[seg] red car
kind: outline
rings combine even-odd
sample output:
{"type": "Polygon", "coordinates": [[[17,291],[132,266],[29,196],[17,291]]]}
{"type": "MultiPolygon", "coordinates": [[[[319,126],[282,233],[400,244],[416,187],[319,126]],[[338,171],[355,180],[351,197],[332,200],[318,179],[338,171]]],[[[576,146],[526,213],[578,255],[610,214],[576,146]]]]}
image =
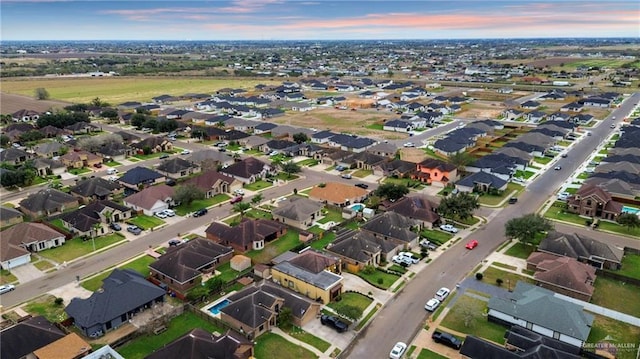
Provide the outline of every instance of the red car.
{"type": "Polygon", "coordinates": [[[471,250],[477,246],[478,245],[478,241],[476,240],[470,240],[465,246],[466,248],[471,250]]]}

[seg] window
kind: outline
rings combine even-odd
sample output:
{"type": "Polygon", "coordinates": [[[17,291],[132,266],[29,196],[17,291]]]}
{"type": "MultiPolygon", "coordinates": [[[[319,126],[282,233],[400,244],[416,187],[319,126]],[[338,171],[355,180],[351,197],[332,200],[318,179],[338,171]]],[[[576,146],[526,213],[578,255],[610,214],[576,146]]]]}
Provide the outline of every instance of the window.
{"type": "Polygon", "coordinates": [[[559,332],[555,332],[554,330],[553,337],[554,339],[558,339],[560,338],[560,334],[559,332]]]}
{"type": "Polygon", "coordinates": [[[292,288],[294,287],[294,283],[293,281],[289,281],[288,283],[288,287],[292,288]]]}

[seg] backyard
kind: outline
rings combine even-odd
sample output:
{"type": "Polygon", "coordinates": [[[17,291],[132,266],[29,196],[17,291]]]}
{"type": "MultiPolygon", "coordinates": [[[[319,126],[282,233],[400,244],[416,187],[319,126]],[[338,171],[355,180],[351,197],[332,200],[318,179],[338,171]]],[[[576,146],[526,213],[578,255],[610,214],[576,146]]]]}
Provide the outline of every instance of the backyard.
{"type": "Polygon", "coordinates": [[[501,325],[488,321],[486,316],[487,302],[483,300],[465,295],[459,296],[454,305],[441,322],[441,326],[452,330],[487,339],[499,344],[504,344],[504,335],[507,328],[501,325]]]}
{"type": "Polygon", "coordinates": [[[637,299],[640,298],[640,287],[632,284],[608,278],[601,275],[597,277],[594,285],[595,289],[591,299],[591,303],[638,317],[640,317],[640,301],[637,299]]]}
{"type": "Polygon", "coordinates": [[[616,271],[617,275],[618,274],[627,276],[633,278],[640,279],[640,255],[636,254],[628,253],[623,256],[620,270],[616,271]]]}
{"type": "Polygon", "coordinates": [[[599,315],[594,315],[595,317],[589,336],[584,347],[592,347],[599,343],[606,343],[617,344],[621,344],[634,343],[633,348],[626,348],[622,347],[615,352],[616,358],[623,359],[633,359],[637,358],[636,354],[638,349],[637,343],[640,336],[640,327],[635,326],[606,317],[599,315]]]}
{"type": "Polygon", "coordinates": [[[142,215],[138,215],[126,221],[126,223],[133,224],[139,227],[144,230],[150,229],[166,224],[163,220],[152,216],[142,215]]]}
{"type": "MultiPolygon", "coordinates": [[[[149,270],[148,266],[156,260],[148,255],[143,255],[143,256],[125,264],[118,266],[118,268],[123,269],[131,269],[139,273],[145,277],[149,276],[149,270]]],[[[110,275],[113,269],[110,269],[82,282],[81,285],[84,288],[90,291],[94,291],[101,288],[103,280],[110,275]]]]}
{"type": "Polygon", "coordinates": [[[230,199],[229,195],[223,194],[218,194],[213,197],[199,200],[195,200],[188,205],[182,204],[174,208],[177,215],[182,216],[186,215],[195,211],[203,208],[207,208],[230,199]]]}
{"type": "Polygon", "coordinates": [[[328,222],[332,221],[336,223],[340,223],[344,220],[342,217],[342,212],[338,210],[330,209],[323,209],[322,213],[324,217],[321,219],[316,222],[318,222],[322,224],[328,223],[328,222]]]}
{"type": "Polygon", "coordinates": [[[277,359],[313,359],[318,357],[315,354],[304,348],[288,341],[282,337],[273,333],[269,332],[259,336],[253,341],[256,343],[254,349],[256,358],[272,358],[276,352],[277,354],[277,359]]]}
{"type": "Polygon", "coordinates": [[[252,260],[252,264],[261,263],[269,263],[270,260],[283,253],[295,247],[300,244],[299,235],[298,231],[292,229],[288,229],[287,233],[281,237],[266,244],[264,248],[260,250],[253,250],[246,253],[252,260]]]}
{"type": "Polygon", "coordinates": [[[77,258],[94,252],[94,242],[95,244],[95,251],[97,252],[106,247],[119,242],[124,242],[125,238],[120,233],[115,233],[109,235],[98,237],[93,240],[89,240],[83,241],[81,238],[77,237],[67,241],[61,246],[45,250],[37,253],[42,257],[61,263],[70,261],[77,258]]]}
{"type": "Polygon", "coordinates": [[[308,229],[311,232],[317,234],[319,239],[311,243],[311,247],[319,250],[324,249],[327,245],[335,240],[336,236],[334,232],[328,231],[324,231],[318,227],[315,226],[308,229]],[[317,231],[313,229],[317,229],[317,231]]]}
{"type": "Polygon", "coordinates": [[[386,290],[398,280],[400,276],[382,271],[378,269],[374,269],[373,273],[367,274],[362,272],[362,270],[356,274],[371,284],[375,286],[386,290]]]}

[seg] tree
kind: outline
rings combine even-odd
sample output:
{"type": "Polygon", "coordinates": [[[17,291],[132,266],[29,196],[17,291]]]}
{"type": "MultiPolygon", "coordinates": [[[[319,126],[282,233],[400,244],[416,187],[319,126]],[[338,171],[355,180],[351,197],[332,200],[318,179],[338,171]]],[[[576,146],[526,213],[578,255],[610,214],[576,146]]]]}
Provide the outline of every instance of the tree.
{"type": "Polygon", "coordinates": [[[86,137],[82,138],[78,141],[78,147],[84,150],[91,152],[95,152],[99,150],[105,146],[111,146],[117,144],[122,144],[123,142],[122,136],[116,134],[110,133],[97,136],[86,137]]]}
{"type": "Polygon", "coordinates": [[[282,307],[278,315],[278,327],[286,329],[290,328],[292,324],[293,314],[292,316],[292,311],[290,307],[282,307]]]}
{"type": "Polygon", "coordinates": [[[459,192],[442,199],[437,209],[437,211],[441,216],[453,219],[459,219],[464,220],[472,216],[474,210],[480,207],[476,196],[467,192],[459,192]]]}
{"type": "Polygon", "coordinates": [[[388,183],[384,183],[377,188],[374,192],[375,195],[381,197],[394,201],[401,198],[406,195],[409,191],[408,187],[404,185],[400,184],[388,183]]]}
{"type": "Polygon", "coordinates": [[[144,128],[148,128],[153,130],[155,132],[158,125],[158,121],[155,119],[151,118],[147,118],[144,122],[142,126],[144,128]]]}
{"type": "Polygon", "coordinates": [[[207,289],[210,293],[216,293],[220,291],[224,287],[225,281],[218,276],[215,276],[206,281],[205,285],[207,289]]]}
{"type": "Polygon", "coordinates": [[[511,218],[505,225],[505,234],[507,237],[519,239],[521,242],[530,243],[534,242],[538,233],[549,231],[553,229],[553,224],[548,220],[539,214],[531,213],[518,218],[511,218]]]}
{"type": "Polygon", "coordinates": [[[35,92],[35,98],[38,100],[47,100],[50,98],[50,94],[48,92],[45,88],[36,88],[34,92],[35,92]]]}
{"type": "Polygon", "coordinates": [[[235,204],[232,209],[233,211],[239,213],[241,218],[243,217],[245,212],[251,208],[251,206],[249,203],[245,202],[239,202],[235,204]]]}
{"type": "Polygon", "coordinates": [[[305,133],[297,133],[293,135],[293,141],[294,141],[299,144],[306,142],[310,139],[309,138],[305,133]]]}
{"type": "Polygon", "coordinates": [[[9,137],[3,134],[1,135],[0,136],[0,146],[3,147],[7,147],[11,141],[9,137]]]}
{"type": "Polygon", "coordinates": [[[131,125],[139,129],[143,127],[143,125],[147,119],[147,118],[144,114],[138,113],[134,113],[136,114],[133,114],[130,121],[131,125]]]}
{"type": "Polygon", "coordinates": [[[49,125],[59,128],[63,128],[67,126],[72,125],[78,122],[85,122],[89,123],[90,121],[87,112],[58,112],[46,113],[39,117],[37,121],[37,125],[40,129],[49,125]]]}
{"type": "Polygon", "coordinates": [[[103,108],[101,107],[106,107],[110,106],[110,104],[101,100],[99,97],[95,97],[90,103],[91,106],[98,107],[103,108]]]}
{"type": "Polygon", "coordinates": [[[257,206],[263,199],[263,195],[260,193],[256,195],[251,199],[251,203],[255,206],[257,206]]]}
{"type": "Polygon", "coordinates": [[[640,219],[637,215],[630,213],[624,212],[617,217],[617,222],[621,225],[625,226],[627,229],[627,231],[631,231],[632,228],[636,228],[640,227],[640,219]]]}
{"type": "Polygon", "coordinates": [[[203,191],[194,184],[187,184],[178,187],[175,191],[173,199],[178,203],[182,205],[189,206],[193,201],[198,200],[204,199],[205,195],[203,191]]]}
{"type": "Polygon", "coordinates": [[[119,115],[117,110],[112,108],[106,108],[108,109],[104,109],[100,114],[101,117],[105,118],[110,122],[114,122],[118,120],[119,115]]]}
{"type": "Polygon", "coordinates": [[[287,177],[291,177],[291,174],[297,173],[301,172],[301,167],[297,164],[292,161],[289,161],[281,165],[283,172],[287,173],[287,177]]]}
{"type": "Polygon", "coordinates": [[[20,134],[19,139],[21,143],[32,142],[34,142],[44,138],[44,134],[41,132],[37,130],[31,130],[20,134]]]}
{"type": "Polygon", "coordinates": [[[464,168],[468,165],[474,161],[474,159],[469,153],[465,152],[459,152],[451,155],[447,158],[447,162],[455,166],[458,171],[464,171],[464,168]]]}

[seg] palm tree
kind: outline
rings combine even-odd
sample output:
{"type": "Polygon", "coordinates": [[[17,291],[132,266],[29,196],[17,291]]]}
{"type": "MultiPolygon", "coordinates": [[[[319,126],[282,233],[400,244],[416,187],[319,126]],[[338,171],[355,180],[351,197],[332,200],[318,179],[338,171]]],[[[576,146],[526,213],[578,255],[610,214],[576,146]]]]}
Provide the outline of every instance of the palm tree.
{"type": "Polygon", "coordinates": [[[245,212],[251,208],[251,206],[249,203],[245,202],[239,202],[235,204],[232,209],[234,212],[238,212],[240,214],[240,218],[243,218],[245,212]]]}
{"type": "Polygon", "coordinates": [[[264,199],[262,194],[260,193],[256,195],[251,199],[251,203],[255,206],[259,205],[260,202],[264,199]]]}

